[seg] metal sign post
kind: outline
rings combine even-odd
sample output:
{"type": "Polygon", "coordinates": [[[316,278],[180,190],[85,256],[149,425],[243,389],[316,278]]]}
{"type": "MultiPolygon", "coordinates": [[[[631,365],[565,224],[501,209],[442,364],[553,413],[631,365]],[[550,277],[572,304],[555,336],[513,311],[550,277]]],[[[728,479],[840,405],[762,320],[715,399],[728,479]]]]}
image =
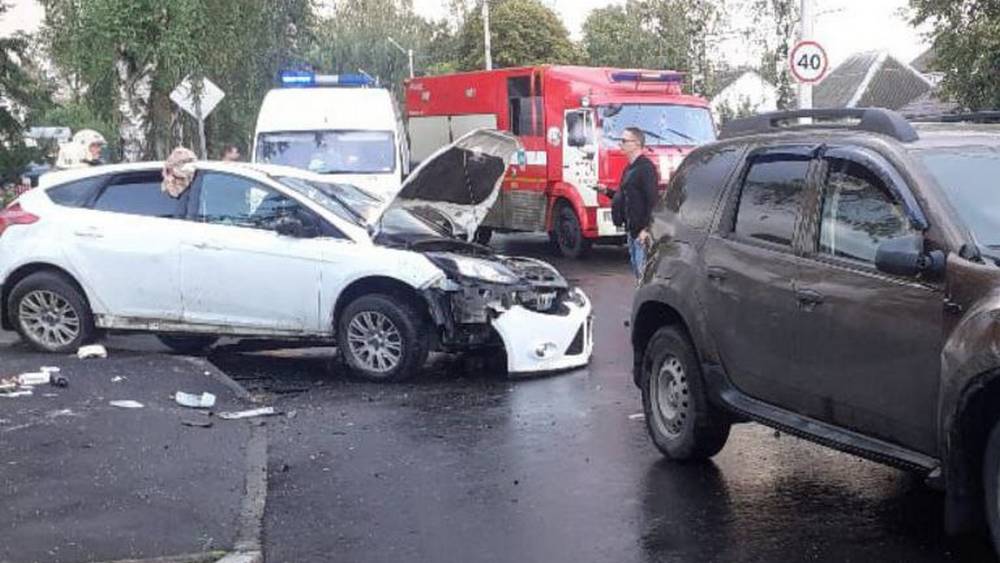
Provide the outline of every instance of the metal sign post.
{"type": "Polygon", "coordinates": [[[206,144],[204,121],[212,112],[225,96],[224,92],[207,78],[196,79],[201,82],[201,92],[195,96],[195,82],[188,76],[171,92],[169,97],[180,108],[197,120],[199,129],[200,154],[203,159],[208,159],[206,144]]]}

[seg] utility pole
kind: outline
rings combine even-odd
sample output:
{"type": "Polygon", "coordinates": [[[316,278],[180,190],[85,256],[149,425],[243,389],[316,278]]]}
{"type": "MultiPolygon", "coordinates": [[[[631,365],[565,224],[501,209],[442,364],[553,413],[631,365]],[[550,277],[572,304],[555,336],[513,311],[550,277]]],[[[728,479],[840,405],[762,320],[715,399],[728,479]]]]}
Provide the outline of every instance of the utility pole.
{"type": "Polygon", "coordinates": [[[401,52],[408,57],[409,71],[409,76],[411,79],[414,78],[414,74],[413,49],[405,49],[397,42],[390,36],[387,38],[389,42],[401,52]]]}
{"type": "Polygon", "coordinates": [[[489,9],[487,0],[483,0],[482,9],[482,16],[484,32],[485,65],[485,70],[492,70],[491,43],[491,39],[489,17],[489,9]]]}
{"type": "MultiPolygon", "coordinates": [[[[814,19],[813,4],[812,0],[800,0],[800,41],[812,40],[814,19]]],[[[812,88],[812,83],[799,83],[799,109],[812,109],[813,105],[812,88]]]]}

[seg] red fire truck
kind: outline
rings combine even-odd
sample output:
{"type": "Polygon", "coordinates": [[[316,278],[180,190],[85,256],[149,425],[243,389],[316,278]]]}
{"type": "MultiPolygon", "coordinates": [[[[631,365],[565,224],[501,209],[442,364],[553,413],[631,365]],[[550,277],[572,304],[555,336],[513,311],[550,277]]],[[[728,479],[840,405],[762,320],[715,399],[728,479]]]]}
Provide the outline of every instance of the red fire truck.
{"type": "Polygon", "coordinates": [[[406,83],[406,107],[412,159],[417,162],[471,129],[485,127],[509,131],[520,138],[525,150],[509,167],[500,196],[477,234],[478,241],[488,241],[493,230],[547,232],[561,253],[574,258],[585,254],[595,240],[624,240],[624,230],[613,225],[609,198],[595,189],[599,186],[615,188],[628,161],[618,145],[624,127],[637,127],[645,131],[648,155],[658,167],[661,185],[665,185],[685,155],[695,147],[716,137],[707,100],[682,93],[683,76],[677,72],[544,65],[409,79],[406,83]]]}

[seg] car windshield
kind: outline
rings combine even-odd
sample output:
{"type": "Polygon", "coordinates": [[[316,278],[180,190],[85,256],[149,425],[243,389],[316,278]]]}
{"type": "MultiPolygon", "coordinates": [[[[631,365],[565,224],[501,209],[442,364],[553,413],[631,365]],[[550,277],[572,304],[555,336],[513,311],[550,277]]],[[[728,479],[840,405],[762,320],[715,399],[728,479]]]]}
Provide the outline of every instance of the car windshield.
{"type": "Polygon", "coordinates": [[[352,185],[339,183],[317,181],[287,176],[276,177],[279,182],[301,194],[343,219],[365,227],[371,226],[378,219],[378,215],[383,204],[382,200],[352,185]]]}
{"type": "Polygon", "coordinates": [[[344,173],[348,174],[391,173],[395,170],[394,134],[390,131],[304,131],[294,132],[261,133],[258,137],[256,152],[258,162],[291,166],[323,174],[344,173]]]}
{"type": "Polygon", "coordinates": [[[689,146],[700,145],[715,139],[715,130],[709,111],[703,108],[677,105],[651,104],[609,104],[598,107],[602,130],[602,142],[608,147],[616,147],[626,127],[636,127],[644,131],[647,146],[689,146]]]}
{"type": "Polygon", "coordinates": [[[1000,151],[994,148],[962,148],[919,151],[919,156],[943,189],[953,205],[974,236],[979,246],[991,250],[990,255],[996,255],[1000,250],[1000,151]]]}

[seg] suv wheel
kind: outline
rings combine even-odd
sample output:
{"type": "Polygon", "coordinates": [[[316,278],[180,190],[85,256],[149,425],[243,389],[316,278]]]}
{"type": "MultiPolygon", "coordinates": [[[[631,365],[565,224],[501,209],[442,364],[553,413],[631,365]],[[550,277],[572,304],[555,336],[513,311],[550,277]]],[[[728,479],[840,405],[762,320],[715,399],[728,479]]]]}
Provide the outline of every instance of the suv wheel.
{"type": "Polygon", "coordinates": [[[339,350],[353,374],[374,381],[401,381],[414,376],[426,361],[429,350],[428,332],[422,316],[408,304],[386,295],[373,294],[360,297],[346,306],[340,317],[337,335],[339,350]]]}
{"type": "Polygon", "coordinates": [[[27,277],[18,283],[12,291],[8,303],[8,313],[21,337],[34,348],[43,352],[64,353],[73,352],[92,338],[95,330],[91,311],[84,298],[78,290],[62,276],[51,272],[38,272],[27,277]]]}
{"type": "Polygon", "coordinates": [[[987,522],[995,548],[1000,552],[1000,421],[993,428],[987,441],[984,455],[982,472],[983,476],[983,484],[987,522]]]}
{"type": "Polygon", "coordinates": [[[160,342],[176,353],[189,355],[202,353],[218,341],[218,338],[214,336],[196,335],[158,334],[157,337],[160,342]]]}
{"type": "Polygon", "coordinates": [[[693,460],[709,458],[720,451],[728,438],[730,424],[725,415],[709,403],[705,394],[701,373],[694,350],[686,336],[675,327],[661,327],[648,342],[642,361],[642,399],[647,428],[654,443],[664,456],[674,460],[693,460]]]}
{"type": "Polygon", "coordinates": [[[579,219],[571,206],[566,203],[560,203],[555,210],[553,220],[553,231],[550,235],[550,239],[554,242],[558,251],[564,256],[570,258],[580,258],[585,256],[589,251],[592,245],[592,240],[584,237],[579,219]]]}

